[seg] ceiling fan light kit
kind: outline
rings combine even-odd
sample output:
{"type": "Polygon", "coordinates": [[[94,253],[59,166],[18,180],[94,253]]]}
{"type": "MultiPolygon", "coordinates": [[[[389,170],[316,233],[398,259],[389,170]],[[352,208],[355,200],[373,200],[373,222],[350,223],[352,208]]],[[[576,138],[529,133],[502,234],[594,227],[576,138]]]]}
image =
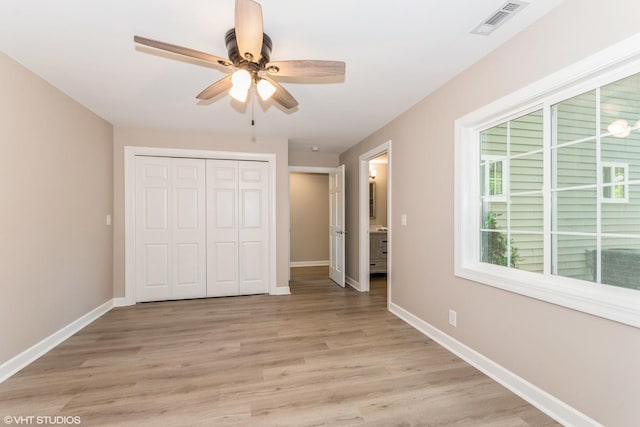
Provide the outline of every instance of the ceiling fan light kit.
{"type": "Polygon", "coordinates": [[[274,94],[276,90],[275,86],[266,80],[264,79],[260,79],[256,85],[258,93],[263,101],[265,101],[268,99],[274,94]]]}
{"type": "Polygon", "coordinates": [[[264,101],[271,99],[286,109],[290,110],[298,106],[298,101],[284,88],[271,77],[288,77],[305,78],[335,76],[343,76],[345,72],[345,63],[340,61],[299,60],[269,62],[273,45],[271,38],[263,32],[262,11],[260,4],[253,0],[235,0],[235,27],[226,32],[225,37],[228,59],[207,53],[134,35],[134,42],[144,45],[223,66],[231,74],[213,83],[195,97],[204,100],[211,99],[227,91],[234,99],[245,103],[251,86],[255,85],[259,96],[264,101]]]}

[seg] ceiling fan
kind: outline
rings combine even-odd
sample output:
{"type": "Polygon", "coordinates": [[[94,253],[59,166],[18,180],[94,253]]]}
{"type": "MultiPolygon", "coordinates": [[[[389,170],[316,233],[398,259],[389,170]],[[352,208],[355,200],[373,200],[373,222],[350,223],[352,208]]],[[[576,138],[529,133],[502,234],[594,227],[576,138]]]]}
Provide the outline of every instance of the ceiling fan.
{"type": "Polygon", "coordinates": [[[245,102],[250,88],[254,83],[261,98],[265,100],[271,98],[286,109],[295,108],[298,104],[295,98],[283,87],[272,78],[277,77],[323,77],[345,75],[345,63],[340,61],[302,60],[270,61],[272,39],[263,32],[262,6],[254,0],[235,0],[235,27],[227,31],[225,37],[228,59],[207,53],[134,35],[134,41],[140,44],[217,64],[226,68],[231,74],[213,83],[197,95],[197,99],[206,100],[211,99],[228,90],[230,95],[241,102],[245,102]]]}

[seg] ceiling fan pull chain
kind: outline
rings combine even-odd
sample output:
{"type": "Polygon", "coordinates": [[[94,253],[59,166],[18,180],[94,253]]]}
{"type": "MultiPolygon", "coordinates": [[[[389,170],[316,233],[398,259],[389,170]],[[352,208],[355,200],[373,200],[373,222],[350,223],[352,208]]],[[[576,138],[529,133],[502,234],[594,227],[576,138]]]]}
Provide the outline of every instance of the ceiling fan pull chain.
{"type": "Polygon", "coordinates": [[[255,98],[256,100],[255,95],[254,93],[252,97],[252,108],[251,106],[252,111],[252,115],[251,126],[255,126],[255,98]]]}

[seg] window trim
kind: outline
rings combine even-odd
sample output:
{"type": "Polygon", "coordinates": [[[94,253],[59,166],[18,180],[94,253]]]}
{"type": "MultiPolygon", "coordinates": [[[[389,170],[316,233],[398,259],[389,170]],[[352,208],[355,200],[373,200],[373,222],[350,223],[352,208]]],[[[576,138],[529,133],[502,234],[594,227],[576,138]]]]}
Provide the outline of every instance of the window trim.
{"type": "MultiPolygon", "coordinates": [[[[520,116],[542,107],[545,115],[545,122],[549,124],[548,106],[636,73],[640,72],[640,34],[637,34],[606,49],[464,116],[455,121],[455,197],[454,220],[454,274],[459,277],[625,324],[640,328],[640,291],[603,284],[593,284],[589,282],[560,276],[551,276],[547,270],[549,263],[545,262],[545,272],[540,274],[479,262],[480,234],[480,216],[468,212],[478,212],[481,196],[478,181],[480,174],[480,151],[477,137],[480,130],[520,116]]],[[[544,175],[550,177],[550,150],[544,149],[544,175]]],[[[551,237],[545,232],[544,243],[545,256],[551,253],[551,237]]],[[[542,197],[548,197],[550,179],[546,179],[542,197]]],[[[548,130],[544,135],[546,148],[550,137],[548,130]]],[[[545,211],[545,222],[550,220],[550,212],[545,211]]],[[[551,209],[550,204],[545,200],[545,209],[551,209]]]]}

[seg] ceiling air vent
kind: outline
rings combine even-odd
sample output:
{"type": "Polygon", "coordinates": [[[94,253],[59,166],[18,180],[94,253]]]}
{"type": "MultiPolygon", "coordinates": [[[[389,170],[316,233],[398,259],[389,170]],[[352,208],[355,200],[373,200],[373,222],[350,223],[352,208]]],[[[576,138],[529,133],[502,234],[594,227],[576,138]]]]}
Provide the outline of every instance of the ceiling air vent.
{"type": "Polygon", "coordinates": [[[505,3],[479,25],[470,32],[473,34],[484,35],[488,35],[514,15],[526,7],[530,3],[518,0],[513,0],[505,3]]]}

